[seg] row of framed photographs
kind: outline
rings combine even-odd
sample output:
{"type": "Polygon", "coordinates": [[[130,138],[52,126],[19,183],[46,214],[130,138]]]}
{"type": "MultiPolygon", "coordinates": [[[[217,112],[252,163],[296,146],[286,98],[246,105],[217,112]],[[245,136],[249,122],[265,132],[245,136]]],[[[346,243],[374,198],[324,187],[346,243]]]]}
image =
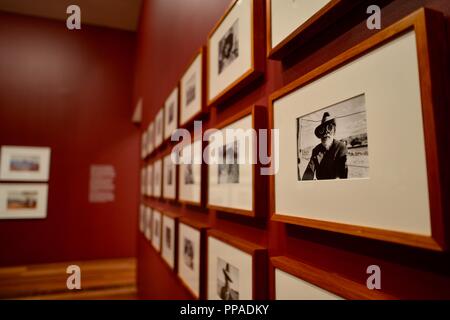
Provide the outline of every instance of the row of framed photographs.
{"type": "Polygon", "coordinates": [[[266,299],[325,300],[356,299],[388,299],[393,297],[375,290],[370,290],[365,286],[300,262],[286,257],[273,257],[269,259],[267,249],[263,247],[214,229],[193,219],[141,205],[140,214],[140,230],[166,263],[178,276],[181,281],[193,296],[198,299],[221,300],[257,300],[266,299]],[[269,287],[269,281],[273,281],[273,285],[269,287]]]}
{"type": "MultiPolygon", "coordinates": [[[[445,250],[448,227],[444,222],[445,209],[448,205],[445,188],[447,179],[443,165],[448,154],[447,135],[444,120],[448,115],[444,101],[446,80],[442,72],[445,61],[445,20],[442,14],[428,9],[420,9],[272,94],[269,99],[269,123],[264,122],[266,108],[254,106],[242,111],[217,127],[220,131],[226,128],[252,129],[250,128],[276,128],[278,138],[273,141],[272,167],[278,169],[269,177],[270,211],[272,220],[439,251],[445,250]]],[[[223,165],[208,165],[208,171],[180,166],[178,200],[200,203],[206,198],[208,208],[253,216],[264,212],[264,196],[266,181],[255,165],[228,163],[223,165]],[[207,193],[198,201],[206,187],[207,193]]],[[[229,141],[219,147],[219,151],[233,159],[243,152],[242,144],[229,141]]],[[[255,149],[256,141],[250,140],[255,149]]]]}
{"type": "Polygon", "coordinates": [[[276,59],[298,46],[298,42],[312,36],[320,30],[317,26],[330,23],[353,7],[359,1],[353,1],[349,4],[344,1],[329,0],[313,1],[275,1],[267,0],[265,7],[263,1],[251,0],[235,0],[230,6],[209,34],[206,48],[200,48],[188,65],[179,82],[170,93],[159,111],[142,134],[141,158],[145,158],[171,137],[174,130],[187,125],[194,119],[207,112],[207,106],[220,102],[231,96],[264,73],[266,61],[264,52],[267,48],[268,57],[276,59]],[[267,37],[264,36],[264,13],[267,9],[267,37]],[[263,43],[266,38],[268,43],[263,43]]]}

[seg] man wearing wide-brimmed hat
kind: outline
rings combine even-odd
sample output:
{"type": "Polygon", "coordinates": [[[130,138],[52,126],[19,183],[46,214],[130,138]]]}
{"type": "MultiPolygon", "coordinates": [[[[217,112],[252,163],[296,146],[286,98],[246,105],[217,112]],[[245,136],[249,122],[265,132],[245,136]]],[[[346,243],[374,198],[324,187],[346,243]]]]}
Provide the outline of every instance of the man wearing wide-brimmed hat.
{"type": "Polygon", "coordinates": [[[233,298],[231,292],[230,283],[234,283],[233,282],[229,274],[230,272],[230,268],[228,263],[227,263],[225,268],[222,269],[223,275],[224,275],[225,283],[223,287],[221,289],[220,296],[222,300],[233,300],[233,298]]]}
{"type": "Polygon", "coordinates": [[[313,132],[322,142],[313,149],[311,158],[301,180],[312,180],[315,178],[319,180],[332,179],[347,179],[348,175],[347,160],[347,148],[345,144],[335,139],[336,129],[336,121],[328,112],[324,112],[321,123],[313,132]]]}

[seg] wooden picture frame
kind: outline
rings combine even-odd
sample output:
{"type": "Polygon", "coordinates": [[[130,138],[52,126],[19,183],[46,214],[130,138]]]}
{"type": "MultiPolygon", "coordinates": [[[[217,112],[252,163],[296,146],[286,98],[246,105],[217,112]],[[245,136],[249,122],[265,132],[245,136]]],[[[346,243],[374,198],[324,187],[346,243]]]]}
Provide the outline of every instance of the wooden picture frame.
{"type": "Polygon", "coordinates": [[[183,152],[186,148],[191,147],[193,160],[194,160],[189,173],[187,171],[188,164],[180,163],[178,166],[178,202],[189,205],[198,206],[202,206],[206,203],[207,191],[207,166],[203,160],[203,152],[205,144],[202,137],[192,137],[192,140],[188,142],[184,142],[179,147],[180,152],[183,152]],[[196,190],[191,190],[187,191],[181,189],[188,185],[186,182],[188,174],[192,176],[192,181],[195,186],[196,190]],[[200,180],[200,183],[195,183],[197,175],[200,180]],[[200,163],[196,163],[198,156],[200,163]],[[193,198],[197,198],[198,193],[198,201],[193,198]],[[198,151],[200,154],[195,154],[198,151]],[[195,150],[199,148],[201,149],[195,150]]]}
{"type": "Polygon", "coordinates": [[[208,112],[206,101],[206,80],[207,76],[206,67],[206,49],[203,45],[195,54],[186,68],[180,80],[179,86],[180,90],[179,127],[188,127],[192,122],[208,112]],[[189,99],[193,99],[187,104],[188,89],[188,85],[192,85],[192,77],[195,77],[195,90],[194,99],[191,93],[189,99]],[[186,116],[184,116],[186,107],[189,107],[195,109],[186,116]],[[198,69],[199,66],[200,72],[198,69]]]}
{"type": "Polygon", "coordinates": [[[206,296],[206,250],[207,230],[209,229],[209,225],[187,216],[179,217],[178,242],[178,270],[177,270],[179,279],[194,299],[204,300],[206,296]],[[194,250],[194,252],[198,252],[198,258],[194,257],[194,259],[198,259],[193,264],[195,278],[190,280],[186,278],[186,274],[184,271],[186,268],[184,264],[183,252],[184,244],[184,229],[190,230],[198,234],[198,250],[194,250]],[[198,271],[194,269],[198,267],[198,271]]]}
{"type": "Polygon", "coordinates": [[[171,92],[167,98],[164,104],[164,128],[163,141],[171,141],[171,136],[174,131],[178,129],[179,119],[180,94],[179,86],[178,83],[171,92]]]}
{"type": "Polygon", "coordinates": [[[164,154],[161,159],[162,163],[162,198],[166,200],[173,201],[177,201],[178,197],[178,179],[179,169],[177,165],[173,163],[171,157],[172,151],[170,148],[169,151],[164,154]],[[173,171],[167,171],[169,165],[173,171]],[[166,184],[170,181],[172,185],[166,184]],[[171,173],[170,178],[167,174],[171,173]]]}
{"type": "MultiPolygon", "coordinates": [[[[263,1],[253,0],[234,0],[209,34],[207,40],[207,84],[206,93],[208,106],[220,103],[246,86],[264,73],[266,64],[265,55],[265,33],[260,31],[264,29],[265,21],[265,14],[264,16],[265,7],[263,1]],[[249,67],[243,66],[242,70],[234,71],[235,75],[230,76],[228,80],[222,80],[225,84],[217,85],[214,81],[212,75],[220,74],[222,72],[216,69],[223,70],[218,66],[216,67],[215,63],[221,61],[218,54],[211,51],[218,49],[217,43],[227,40],[223,33],[219,42],[215,43],[213,40],[217,32],[223,25],[226,21],[227,17],[235,12],[238,2],[240,5],[247,4],[250,6],[249,12],[251,16],[250,18],[250,27],[249,34],[251,39],[238,40],[239,44],[237,58],[233,58],[233,60],[239,61],[243,51],[249,53],[251,62],[249,67]],[[251,46],[246,50],[242,50],[242,44],[251,46]],[[215,60],[213,65],[211,59],[215,60]]],[[[233,26],[240,26],[235,23],[224,34],[234,34],[236,30],[233,26]]]]}
{"type": "Polygon", "coordinates": [[[310,17],[303,17],[295,29],[291,32],[285,31],[285,37],[274,46],[272,42],[273,38],[273,27],[275,22],[272,16],[273,12],[272,7],[272,0],[266,0],[266,12],[267,16],[266,33],[266,44],[267,58],[275,60],[281,60],[290,54],[291,52],[300,47],[325,30],[335,22],[342,18],[346,14],[358,5],[364,1],[362,0],[347,1],[345,0],[330,0],[312,11],[310,17]]]}
{"type": "Polygon", "coordinates": [[[218,271],[214,272],[213,268],[220,269],[219,262],[227,265],[231,282],[235,287],[237,281],[237,300],[267,300],[268,296],[268,287],[267,282],[268,270],[267,266],[268,256],[267,248],[255,244],[215,229],[210,229],[208,232],[208,247],[207,252],[208,278],[208,299],[220,299],[220,296],[216,290],[218,290],[218,284],[216,279],[220,276],[218,271]],[[251,271],[251,285],[242,285],[248,278],[242,277],[251,271]],[[238,258],[250,258],[252,261],[242,261],[238,258]],[[236,266],[234,266],[230,263],[230,259],[234,259],[236,266]],[[236,270],[237,275],[233,279],[233,271],[236,270]],[[237,256],[242,255],[242,257],[237,256]]]}
{"type": "Polygon", "coordinates": [[[154,249],[159,253],[161,252],[161,241],[162,235],[161,237],[162,225],[162,213],[159,209],[153,208],[152,209],[152,221],[151,225],[152,230],[151,235],[151,242],[154,249]]]}
{"type": "MultiPolygon", "coordinates": [[[[259,159],[255,159],[257,163],[251,164],[251,174],[252,184],[247,188],[251,188],[251,191],[247,190],[247,192],[251,192],[251,205],[249,209],[243,209],[236,206],[230,206],[220,205],[216,203],[212,203],[214,200],[212,193],[212,188],[216,185],[220,185],[220,183],[216,184],[212,183],[212,174],[218,170],[211,167],[218,164],[211,164],[207,165],[208,177],[207,208],[224,212],[236,214],[251,217],[259,217],[264,216],[267,205],[265,197],[260,196],[267,194],[267,188],[268,184],[267,177],[260,174],[261,164],[259,159]],[[255,198],[259,195],[258,199],[255,198]]],[[[251,129],[254,129],[258,133],[260,129],[267,129],[267,123],[266,108],[261,106],[253,105],[235,114],[221,123],[215,126],[219,130],[223,130],[244,119],[251,117],[251,129]]],[[[258,134],[256,137],[255,145],[256,155],[259,154],[258,134]]],[[[224,190],[220,190],[215,193],[225,192],[224,190]]],[[[235,191],[237,192],[235,185],[234,187],[235,191]]],[[[211,143],[207,146],[211,147],[211,143]]]]}
{"type": "MultiPolygon", "coordinates": [[[[313,291],[319,291],[310,297],[305,297],[305,300],[328,299],[340,299],[338,298],[353,300],[392,300],[396,298],[379,290],[371,290],[365,285],[350,280],[332,272],[328,272],[324,270],[293,259],[285,256],[270,257],[270,299],[274,300],[277,299],[277,289],[276,277],[277,270],[296,278],[303,282],[308,286],[312,286],[313,291]],[[318,298],[318,296],[323,296],[323,298],[318,298]],[[338,297],[333,297],[334,294],[338,297]],[[326,292],[319,292],[323,290],[326,292]]],[[[284,296],[279,297],[284,300],[299,299],[285,292],[289,290],[284,290],[284,296]]]]}
{"type": "Polygon", "coordinates": [[[166,210],[161,211],[163,215],[162,222],[162,232],[161,255],[168,267],[177,272],[178,268],[178,227],[179,219],[182,215],[166,210]],[[167,238],[167,229],[168,227],[171,231],[170,239],[167,238]],[[172,247],[170,251],[168,243],[169,242],[172,247]]]}
{"type": "MultiPolygon", "coordinates": [[[[385,48],[392,48],[397,43],[404,43],[408,39],[412,44],[414,35],[416,49],[412,54],[417,53],[417,59],[410,57],[411,61],[417,61],[418,71],[417,91],[414,97],[421,120],[417,115],[417,123],[421,125],[415,127],[416,132],[424,141],[424,158],[425,168],[416,168],[424,171],[422,179],[425,183],[422,187],[428,189],[428,201],[424,200],[424,206],[429,205],[429,221],[430,235],[401,231],[351,223],[346,223],[308,217],[287,215],[286,212],[278,212],[276,208],[276,174],[270,177],[271,202],[270,207],[272,215],[272,220],[324,230],[391,242],[416,247],[439,251],[446,250],[446,234],[448,228],[444,223],[445,208],[449,208],[446,195],[444,169],[445,158],[448,153],[448,147],[445,143],[446,125],[441,121],[445,116],[445,108],[442,99],[445,82],[441,71],[444,61],[445,25],[445,21],[442,14],[431,10],[422,8],[383,30],[271,95],[269,99],[269,120],[272,129],[275,123],[274,106],[281,97],[285,102],[288,95],[297,93],[306,86],[310,88],[313,83],[324,83],[329,79],[333,77],[343,68],[352,68],[361,59],[374,56],[376,52],[385,48]]],[[[410,200],[418,201],[416,195],[410,196],[406,205],[410,205],[410,200]]],[[[292,107],[283,110],[283,114],[291,111],[292,107]]],[[[403,223],[409,223],[403,219],[399,219],[403,223]]],[[[368,135],[374,137],[374,131],[368,135]]],[[[424,193],[420,193],[420,197],[424,197],[424,193]]],[[[378,158],[383,153],[378,152],[378,158]]],[[[373,163],[371,158],[371,173],[373,163]]],[[[405,183],[405,187],[411,184],[405,183]]],[[[403,54],[402,60],[406,59],[403,54]]],[[[411,187],[417,188],[416,184],[411,187]]],[[[301,214],[310,214],[306,212],[301,214]]]]}

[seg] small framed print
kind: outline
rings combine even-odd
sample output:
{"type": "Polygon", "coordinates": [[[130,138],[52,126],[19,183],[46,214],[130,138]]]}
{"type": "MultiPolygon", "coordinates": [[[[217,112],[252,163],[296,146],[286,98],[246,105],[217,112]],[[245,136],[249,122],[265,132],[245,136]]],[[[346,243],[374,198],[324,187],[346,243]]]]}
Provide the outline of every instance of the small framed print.
{"type": "Polygon", "coordinates": [[[141,168],[141,195],[147,195],[147,169],[145,168],[141,168]]]}
{"type": "Polygon", "coordinates": [[[155,130],[154,145],[155,149],[159,147],[162,144],[163,140],[164,132],[163,134],[164,114],[164,108],[161,108],[157,114],[154,121],[155,130]]]}
{"type": "Polygon", "coordinates": [[[162,217],[161,212],[153,208],[152,221],[153,228],[152,233],[152,245],[156,251],[160,252],[161,248],[161,233],[162,217]]]}
{"type": "Polygon", "coordinates": [[[204,83],[206,78],[205,65],[205,56],[203,46],[196,54],[193,60],[181,78],[180,83],[180,126],[184,126],[186,125],[202,113],[206,112],[205,107],[205,98],[204,83]]]}
{"type": "Polygon", "coordinates": [[[147,136],[146,143],[147,155],[150,155],[153,151],[155,147],[155,136],[154,121],[151,121],[147,129],[147,136]]]}
{"type": "Polygon", "coordinates": [[[2,146],[0,150],[1,157],[0,162],[0,180],[5,181],[40,181],[44,182],[49,180],[50,158],[51,149],[46,147],[31,147],[9,146],[2,146]]]}
{"type": "Polygon", "coordinates": [[[178,226],[178,221],[179,215],[175,214],[165,211],[162,218],[162,237],[161,254],[164,260],[168,265],[168,266],[174,270],[176,270],[176,264],[177,248],[176,246],[178,242],[177,234],[178,226]]]}
{"type": "Polygon", "coordinates": [[[164,105],[164,135],[163,140],[170,139],[172,134],[178,127],[178,120],[179,98],[179,89],[177,85],[176,88],[171,92],[164,105]]]}
{"type": "Polygon", "coordinates": [[[141,136],[141,158],[143,159],[147,156],[148,152],[147,147],[148,142],[147,141],[147,131],[144,131],[141,136]]]}
{"type": "Polygon", "coordinates": [[[162,198],[170,200],[176,200],[176,195],[177,187],[176,189],[177,172],[177,168],[176,164],[172,160],[172,153],[168,153],[163,159],[163,183],[162,198]]]}
{"type": "Polygon", "coordinates": [[[0,184],[0,219],[42,219],[47,217],[47,210],[48,188],[48,184],[0,184]]]}
{"type": "Polygon", "coordinates": [[[244,87],[256,78],[263,74],[265,67],[265,49],[264,34],[260,32],[264,27],[264,5],[263,1],[253,0],[235,0],[210,33],[208,37],[207,46],[207,91],[208,105],[220,102],[244,87]]]}
{"type": "Polygon", "coordinates": [[[150,197],[154,195],[153,191],[154,189],[153,170],[153,164],[149,164],[147,167],[146,176],[146,195],[150,197]]]}
{"type": "Polygon", "coordinates": [[[163,160],[159,159],[154,162],[153,167],[153,197],[158,198],[160,198],[162,194],[162,161],[163,160]]]}
{"type": "Polygon", "coordinates": [[[153,222],[152,219],[152,209],[149,207],[145,207],[145,215],[144,219],[145,225],[145,229],[144,233],[146,238],[148,241],[152,241],[153,222]]]}
{"type": "Polygon", "coordinates": [[[267,30],[267,54],[270,59],[281,60],[294,50],[300,47],[324,30],[339,19],[363,1],[360,0],[347,1],[343,0],[317,0],[313,1],[307,0],[292,0],[288,1],[270,0],[266,0],[266,4],[267,22],[266,26],[267,30]]]}
{"type": "Polygon", "coordinates": [[[218,131],[209,136],[208,155],[208,208],[253,217],[262,215],[266,206],[263,195],[267,193],[267,177],[260,174],[260,163],[257,159],[258,149],[256,137],[253,133],[253,129],[259,133],[259,129],[266,128],[266,111],[264,107],[252,106],[235,115],[217,126],[218,131]],[[254,198],[259,195],[258,201],[254,198]]]}
{"type": "Polygon", "coordinates": [[[144,233],[145,231],[146,222],[145,217],[145,205],[141,204],[140,206],[139,215],[139,229],[141,233],[144,233]]]}
{"type": "Polygon", "coordinates": [[[193,143],[186,145],[181,148],[181,160],[179,166],[179,174],[178,179],[179,193],[178,197],[180,202],[195,205],[201,205],[204,197],[202,193],[206,186],[202,189],[202,185],[205,185],[202,178],[203,174],[202,164],[203,162],[203,144],[202,139],[196,139],[193,143]]]}
{"type": "Polygon", "coordinates": [[[444,210],[449,198],[444,195],[442,157],[449,150],[445,140],[444,108],[437,97],[442,96],[444,80],[440,78],[444,54],[444,20],[442,14],[426,9],[420,9],[294,82],[271,96],[269,109],[272,126],[279,134],[278,172],[271,177],[271,187],[273,220],[434,250],[445,250],[444,210]]]}
{"type": "Polygon", "coordinates": [[[216,230],[208,230],[208,300],[258,300],[267,299],[267,249],[216,230]]]}
{"type": "Polygon", "coordinates": [[[365,283],[361,284],[347,279],[336,274],[332,273],[284,256],[270,258],[271,264],[271,299],[282,300],[342,300],[346,299],[353,300],[391,300],[395,298],[378,290],[370,290],[365,283]]]}
{"type": "Polygon", "coordinates": [[[195,299],[203,299],[205,296],[205,288],[204,284],[205,278],[205,260],[204,253],[207,225],[194,221],[186,217],[182,217],[179,224],[178,253],[178,276],[195,299]]]}

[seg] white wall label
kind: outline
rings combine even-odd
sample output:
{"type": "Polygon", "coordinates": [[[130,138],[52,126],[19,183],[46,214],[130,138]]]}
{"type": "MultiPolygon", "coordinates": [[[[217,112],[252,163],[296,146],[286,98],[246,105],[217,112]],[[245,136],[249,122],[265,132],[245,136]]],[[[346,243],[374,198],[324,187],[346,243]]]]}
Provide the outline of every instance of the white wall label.
{"type": "Polygon", "coordinates": [[[89,202],[94,203],[98,203],[113,202],[115,199],[115,181],[116,173],[114,167],[111,165],[91,165],[90,169],[89,196],[89,202]]]}

